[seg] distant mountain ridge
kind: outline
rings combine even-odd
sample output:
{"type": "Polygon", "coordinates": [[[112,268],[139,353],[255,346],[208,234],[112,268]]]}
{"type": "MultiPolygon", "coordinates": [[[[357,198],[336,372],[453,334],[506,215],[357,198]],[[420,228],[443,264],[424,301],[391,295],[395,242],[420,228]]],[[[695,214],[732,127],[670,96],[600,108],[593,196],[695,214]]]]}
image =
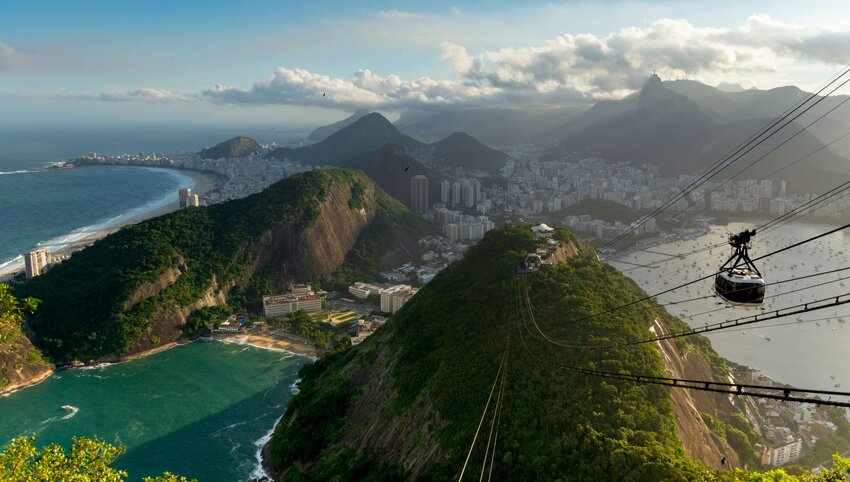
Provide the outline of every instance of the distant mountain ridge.
{"type": "Polygon", "coordinates": [[[241,136],[237,136],[210,148],[205,148],[198,152],[199,156],[205,159],[236,158],[242,157],[262,151],[262,147],[252,138],[241,136]]]}
{"type": "Polygon", "coordinates": [[[362,116],[349,123],[354,116],[321,129],[330,129],[335,126],[347,124],[318,143],[296,148],[285,147],[276,149],[269,153],[269,157],[280,159],[287,159],[307,164],[318,165],[341,166],[363,154],[380,150],[387,144],[393,144],[409,155],[418,159],[432,161],[436,164],[448,167],[460,167],[466,170],[484,170],[491,173],[496,172],[503,166],[508,157],[505,153],[487,147],[468,134],[457,132],[433,144],[424,143],[402,133],[388,120],[379,113],[374,112],[362,116]]]}
{"type": "Polygon", "coordinates": [[[371,113],[361,117],[350,124],[335,132],[316,144],[295,148],[282,147],[271,151],[268,156],[279,160],[288,159],[306,164],[333,166],[341,166],[347,161],[364,153],[378,150],[389,142],[403,148],[408,153],[423,149],[426,145],[410,137],[400,133],[385,117],[378,113],[371,113]]]}
{"type": "Polygon", "coordinates": [[[435,164],[454,167],[460,167],[467,171],[476,171],[497,172],[504,166],[509,156],[503,152],[495,150],[483,144],[473,137],[463,132],[456,132],[431,145],[433,149],[431,156],[435,164]]]}
{"type": "Polygon", "coordinates": [[[343,128],[352,124],[361,118],[369,114],[369,110],[362,109],[357,111],[350,116],[340,121],[324,126],[319,127],[315,129],[308,135],[307,140],[310,143],[320,142],[343,128]]]}

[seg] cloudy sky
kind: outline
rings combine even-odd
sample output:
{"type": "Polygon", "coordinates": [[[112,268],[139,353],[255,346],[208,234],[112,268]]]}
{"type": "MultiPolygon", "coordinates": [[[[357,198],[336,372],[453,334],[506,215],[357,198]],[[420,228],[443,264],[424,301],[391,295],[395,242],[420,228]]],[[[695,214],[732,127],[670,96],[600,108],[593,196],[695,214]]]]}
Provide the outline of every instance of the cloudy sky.
{"type": "Polygon", "coordinates": [[[845,2],[785,2],[667,1],[545,2],[485,1],[371,2],[327,1],[295,2],[252,0],[222,6],[217,2],[93,2],[0,2],[0,124],[70,123],[74,124],[182,122],[200,124],[319,124],[337,119],[358,107],[393,112],[408,108],[429,109],[501,104],[516,106],[582,103],[628,95],[654,70],[664,78],[688,78],[715,85],[722,82],[763,89],[792,84],[811,89],[850,62],[850,6],[845,2]]]}

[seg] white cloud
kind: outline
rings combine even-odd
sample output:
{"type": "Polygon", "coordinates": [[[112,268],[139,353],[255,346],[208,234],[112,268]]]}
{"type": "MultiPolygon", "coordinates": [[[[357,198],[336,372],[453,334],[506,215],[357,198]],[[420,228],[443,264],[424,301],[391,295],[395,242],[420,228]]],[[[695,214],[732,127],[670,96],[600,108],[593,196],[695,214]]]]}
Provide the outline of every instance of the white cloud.
{"type": "Polygon", "coordinates": [[[379,17],[386,19],[413,19],[420,18],[424,17],[424,15],[416,13],[397,10],[397,9],[388,10],[379,12],[379,17]]]}
{"type": "Polygon", "coordinates": [[[17,52],[10,46],[4,43],[0,42],[0,70],[13,67],[22,61],[22,55],[17,52]]]}
{"type": "Polygon", "coordinates": [[[138,88],[125,91],[115,91],[105,92],[98,94],[80,94],[63,96],[70,98],[81,100],[94,100],[106,102],[130,102],[155,103],[181,103],[196,100],[196,96],[191,95],[177,94],[165,89],[147,88],[138,88]]]}
{"type": "MultiPolygon", "coordinates": [[[[442,59],[449,63],[457,77],[453,79],[434,79],[426,77],[406,81],[396,75],[380,76],[366,69],[357,71],[350,79],[335,78],[297,68],[277,68],[270,79],[256,83],[248,90],[219,86],[203,92],[203,96],[222,103],[313,105],[350,109],[366,107],[374,108],[423,107],[438,105],[471,105],[488,102],[539,103],[567,103],[625,96],[639,88],[649,73],[655,70],[669,76],[697,77],[707,82],[733,81],[742,82],[747,75],[773,72],[791,63],[830,65],[850,63],[850,32],[833,29],[814,29],[778,21],[766,15],[754,15],[737,28],[699,27],[686,20],[661,18],[644,27],[627,27],[604,36],[589,34],[566,34],[553,38],[538,46],[508,47],[471,54],[461,44],[445,41],[440,44],[442,59]]],[[[401,18],[414,14],[392,10],[381,14],[401,18]]]]}

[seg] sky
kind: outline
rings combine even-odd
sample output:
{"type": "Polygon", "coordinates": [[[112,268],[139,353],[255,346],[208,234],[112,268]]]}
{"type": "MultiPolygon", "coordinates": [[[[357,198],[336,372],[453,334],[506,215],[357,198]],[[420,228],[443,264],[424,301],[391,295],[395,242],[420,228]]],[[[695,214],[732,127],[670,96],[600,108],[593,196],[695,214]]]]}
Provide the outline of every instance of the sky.
{"type": "Polygon", "coordinates": [[[636,90],[653,70],[666,79],[687,78],[713,85],[724,83],[765,89],[789,84],[811,90],[850,62],[850,5],[845,1],[806,2],[676,1],[533,2],[499,1],[360,2],[325,0],[306,2],[250,0],[237,2],[203,1],[161,2],[0,0],[0,126],[78,126],[169,124],[315,126],[340,119],[358,108],[394,113],[409,109],[446,109],[498,105],[517,107],[580,104],[622,97],[636,90]]]}

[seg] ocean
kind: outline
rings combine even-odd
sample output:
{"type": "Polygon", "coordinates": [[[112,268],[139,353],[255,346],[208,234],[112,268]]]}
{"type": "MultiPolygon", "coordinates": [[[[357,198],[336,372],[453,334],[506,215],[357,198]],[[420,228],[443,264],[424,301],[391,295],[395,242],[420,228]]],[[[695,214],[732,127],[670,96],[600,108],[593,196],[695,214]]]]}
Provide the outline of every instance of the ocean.
{"type": "Polygon", "coordinates": [[[37,247],[46,247],[54,251],[87,235],[118,224],[136,215],[176,202],[176,192],[179,187],[194,187],[195,180],[175,170],[116,166],[97,166],[45,171],[46,161],[0,161],[0,266],[0,275],[23,265],[22,253],[37,247]]]}
{"type": "MultiPolygon", "coordinates": [[[[759,370],[779,382],[805,388],[850,390],[850,366],[847,348],[850,344],[850,305],[840,306],[706,334],[716,351],[727,359],[759,370]]],[[[850,293],[850,270],[796,281],[800,277],[850,266],[850,236],[839,232],[768,258],[756,264],[767,283],[790,281],[767,286],[764,309],[735,307],[728,308],[712,296],[713,278],[661,296],[660,303],[666,303],[710,295],[705,299],[669,305],[665,308],[693,327],[767,312],[794,305],[850,293]]],[[[681,259],[675,258],[665,260],[664,256],[643,251],[626,255],[622,259],[631,263],[659,266],[655,269],[639,268],[615,262],[610,263],[635,280],[651,295],[712,273],[722,265],[731,254],[729,245],[681,259]]],[[[837,226],[806,223],[790,223],[772,231],[756,234],[750,256],[754,258],[828,231],[837,226]]],[[[657,253],[681,254],[726,241],[727,233],[738,232],[754,224],[734,223],[727,226],[712,226],[710,233],[693,240],[670,243],[650,248],[657,253]]]]}
{"type": "Polygon", "coordinates": [[[96,368],[74,369],[59,372],[40,384],[0,398],[0,447],[18,435],[37,434],[39,446],[55,442],[69,448],[73,436],[97,436],[111,443],[124,445],[126,452],[113,466],[127,470],[130,481],[170,471],[206,482],[243,481],[262,474],[259,469],[259,451],[291,398],[296,393],[297,371],[310,359],[287,353],[216,341],[197,341],[140,359],[96,368]]]}

